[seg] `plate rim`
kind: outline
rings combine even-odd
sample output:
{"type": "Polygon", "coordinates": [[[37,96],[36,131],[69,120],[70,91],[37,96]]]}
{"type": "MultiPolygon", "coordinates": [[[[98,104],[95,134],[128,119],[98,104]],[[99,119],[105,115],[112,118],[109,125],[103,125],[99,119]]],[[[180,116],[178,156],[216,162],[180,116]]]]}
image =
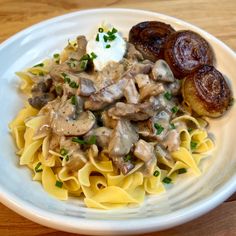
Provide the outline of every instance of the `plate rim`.
{"type": "MultiPolygon", "coordinates": [[[[193,204],[192,205],[163,216],[154,216],[146,218],[137,218],[129,219],[129,225],[121,224],[122,222],[128,220],[120,220],[86,219],[52,213],[33,205],[22,199],[0,186],[0,201],[9,208],[21,215],[37,223],[53,228],[69,232],[89,234],[94,233],[92,234],[108,235],[112,233],[125,234],[132,234],[148,232],[170,228],[189,221],[198,217],[206,213],[214,208],[227,199],[230,195],[236,191],[236,173],[229,178],[229,179],[225,184],[215,191],[215,196],[209,196],[193,204]],[[166,217],[168,215],[168,219],[161,219],[166,217]]],[[[192,24],[180,19],[167,15],[151,11],[128,8],[94,8],[92,9],[80,10],[54,17],[37,23],[18,32],[9,38],[3,41],[0,45],[0,53],[3,48],[6,47],[18,38],[23,36],[40,27],[44,27],[45,25],[78,15],[89,13],[103,12],[110,13],[113,11],[128,12],[137,12],[141,14],[149,14],[164,20],[167,19],[177,22],[182,25],[190,27],[195,30],[202,33],[213,40],[222,47],[236,60],[236,53],[227,45],[206,31],[192,24]]]]}

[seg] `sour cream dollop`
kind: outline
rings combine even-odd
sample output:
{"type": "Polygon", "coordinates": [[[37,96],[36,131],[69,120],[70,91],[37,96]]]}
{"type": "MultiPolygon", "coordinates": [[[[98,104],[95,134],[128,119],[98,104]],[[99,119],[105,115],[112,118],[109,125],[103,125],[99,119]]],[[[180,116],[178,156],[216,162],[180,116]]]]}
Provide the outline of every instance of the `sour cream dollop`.
{"type": "Polygon", "coordinates": [[[88,41],[87,45],[86,50],[88,54],[94,53],[97,56],[93,60],[94,65],[96,70],[100,71],[110,62],[120,62],[125,54],[127,45],[125,41],[122,37],[121,35],[115,28],[111,27],[105,29],[102,27],[100,27],[95,35],[88,41]]]}

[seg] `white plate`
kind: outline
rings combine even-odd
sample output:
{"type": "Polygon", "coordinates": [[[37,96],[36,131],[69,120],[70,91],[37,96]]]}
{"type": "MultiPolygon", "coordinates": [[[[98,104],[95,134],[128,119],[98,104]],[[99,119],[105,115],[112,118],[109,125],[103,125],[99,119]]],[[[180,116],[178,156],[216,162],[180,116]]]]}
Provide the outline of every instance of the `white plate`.
{"type": "Polygon", "coordinates": [[[143,205],[138,208],[131,208],[109,211],[103,211],[85,208],[82,201],[73,198],[66,202],[56,200],[48,195],[42,188],[40,184],[31,180],[31,172],[25,167],[19,167],[14,144],[8,132],[7,126],[23,104],[17,89],[19,82],[14,73],[34,64],[62,49],[66,44],[68,39],[74,38],[80,34],[88,35],[92,28],[101,22],[105,21],[112,24],[126,35],[131,27],[138,22],[149,20],[159,20],[172,25],[176,30],[183,29],[190,29],[199,33],[211,44],[215,52],[217,60],[217,68],[225,74],[230,80],[235,95],[236,87],[236,57],[233,51],[213,36],[192,25],[175,18],[151,12],[126,9],[97,9],[77,12],[52,19],[33,26],[15,35],[0,45],[0,56],[1,60],[0,67],[0,115],[1,119],[0,128],[0,145],[1,149],[0,156],[0,189],[1,193],[0,198],[1,202],[20,214],[38,223],[54,228],[66,231],[84,234],[98,234],[102,235],[139,233],[165,229],[193,219],[205,213],[218,205],[233,193],[236,189],[236,121],[236,109],[235,105],[223,118],[211,121],[210,131],[215,135],[217,147],[215,154],[203,162],[201,166],[203,174],[199,179],[191,176],[182,178],[163,195],[147,197],[143,205]]]}

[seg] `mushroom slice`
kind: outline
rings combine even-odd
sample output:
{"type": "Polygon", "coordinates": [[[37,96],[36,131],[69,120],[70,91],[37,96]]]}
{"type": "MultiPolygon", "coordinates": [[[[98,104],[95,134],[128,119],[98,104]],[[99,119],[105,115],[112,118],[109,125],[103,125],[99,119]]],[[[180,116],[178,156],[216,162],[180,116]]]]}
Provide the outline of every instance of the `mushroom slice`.
{"type": "Polygon", "coordinates": [[[122,97],[123,97],[124,93],[123,90],[127,82],[127,80],[126,79],[122,79],[118,81],[118,82],[108,86],[91,95],[85,103],[85,109],[95,110],[99,110],[114,102],[122,97]]]}
{"type": "Polygon", "coordinates": [[[168,64],[163,60],[157,60],[152,69],[152,76],[153,80],[157,81],[168,82],[174,82],[174,76],[168,64]]]}
{"type": "Polygon", "coordinates": [[[165,91],[164,87],[162,83],[151,83],[145,86],[140,89],[140,99],[143,100],[152,96],[156,96],[164,92],[165,91]]]}
{"type": "Polygon", "coordinates": [[[78,114],[79,110],[78,110],[77,106],[71,104],[71,103],[70,99],[66,101],[59,105],[57,109],[51,111],[51,126],[52,128],[54,133],[61,136],[63,135],[68,136],[78,136],[83,135],[89,131],[94,125],[96,121],[95,117],[92,112],[88,111],[82,112],[78,114]]]}
{"type": "Polygon", "coordinates": [[[154,153],[154,146],[151,144],[141,139],[135,144],[134,155],[145,163],[145,174],[150,175],[152,175],[154,171],[154,168],[156,164],[156,159],[154,153]]]}
{"type": "Polygon", "coordinates": [[[113,158],[118,157],[122,158],[123,157],[129,153],[132,146],[132,145],[138,141],[138,135],[135,129],[131,123],[130,122],[130,121],[124,119],[120,119],[117,123],[117,124],[116,128],[112,131],[111,137],[108,148],[109,156],[113,158]]]}
{"type": "Polygon", "coordinates": [[[127,82],[127,83],[124,89],[124,95],[128,103],[137,104],[139,101],[139,94],[137,90],[134,82],[133,79],[129,79],[127,82]]]}
{"type": "Polygon", "coordinates": [[[113,160],[114,165],[121,171],[123,175],[127,175],[133,168],[134,170],[135,165],[129,160],[130,161],[123,161],[125,160],[121,157],[114,157],[113,160]]]}
{"type": "Polygon", "coordinates": [[[103,111],[101,117],[103,125],[106,127],[113,129],[116,127],[117,123],[117,119],[113,119],[113,118],[109,116],[107,111],[103,111]]]}
{"type": "Polygon", "coordinates": [[[95,89],[93,81],[89,79],[81,77],[79,81],[79,87],[77,91],[78,95],[85,96],[89,96],[97,90],[95,89]]]}
{"type": "Polygon", "coordinates": [[[112,131],[113,130],[106,127],[98,127],[100,128],[93,129],[88,132],[84,137],[85,140],[88,140],[91,136],[95,136],[96,138],[96,143],[99,147],[106,148],[107,148],[109,143],[112,131]]]}
{"type": "Polygon", "coordinates": [[[179,134],[177,130],[170,130],[166,136],[162,144],[164,145],[169,152],[173,152],[177,150],[178,150],[178,149],[180,145],[180,139],[179,134]]]}
{"type": "Polygon", "coordinates": [[[110,108],[108,111],[108,115],[112,117],[113,118],[117,118],[121,117],[126,118],[130,120],[135,121],[145,120],[154,115],[156,112],[154,111],[152,103],[148,102],[146,102],[138,104],[128,104],[120,102],[119,102],[117,103],[116,103],[115,107],[110,108]]]}

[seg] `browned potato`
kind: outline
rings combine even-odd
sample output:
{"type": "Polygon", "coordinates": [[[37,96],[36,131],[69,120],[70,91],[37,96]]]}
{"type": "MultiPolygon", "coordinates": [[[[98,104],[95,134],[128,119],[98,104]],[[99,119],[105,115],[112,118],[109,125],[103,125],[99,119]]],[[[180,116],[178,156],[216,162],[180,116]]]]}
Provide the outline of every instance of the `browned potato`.
{"type": "Polygon", "coordinates": [[[164,22],[152,21],[144,21],[146,22],[141,22],[136,25],[132,27],[129,33],[129,42],[130,42],[135,45],[136,49],[140,51],[145,59],[148,59],[154,62],[164,57],[163,53],[164,49],[164,45],[167,37],[172,33],[176,31],[168,24],[162,23],[164,22]]]}
{"type": "Polygon", "coordinates": [[[214,56],[211,47],[205,39],[195,32],[188,30],[182,30],[171,34],[167,39],[165,44],[164,59],[169,65],[176,78],[181,79],[195,71],[203,65],[213,65],[213,60],[214,56]]]}
{"type": "Polygon", "coordinates": [[[227,109],[230,103],[232,94],[230,89],[223,76],[218,70],[213,67],[215,66],[204,65],[199,69],[195,72],[187,76],[184,80],[182,86],[182,93],[184,100],[184,102],[188,104],[194,112],[195,111],[199,116],[217,117],[221,116],[227,109]]]}

